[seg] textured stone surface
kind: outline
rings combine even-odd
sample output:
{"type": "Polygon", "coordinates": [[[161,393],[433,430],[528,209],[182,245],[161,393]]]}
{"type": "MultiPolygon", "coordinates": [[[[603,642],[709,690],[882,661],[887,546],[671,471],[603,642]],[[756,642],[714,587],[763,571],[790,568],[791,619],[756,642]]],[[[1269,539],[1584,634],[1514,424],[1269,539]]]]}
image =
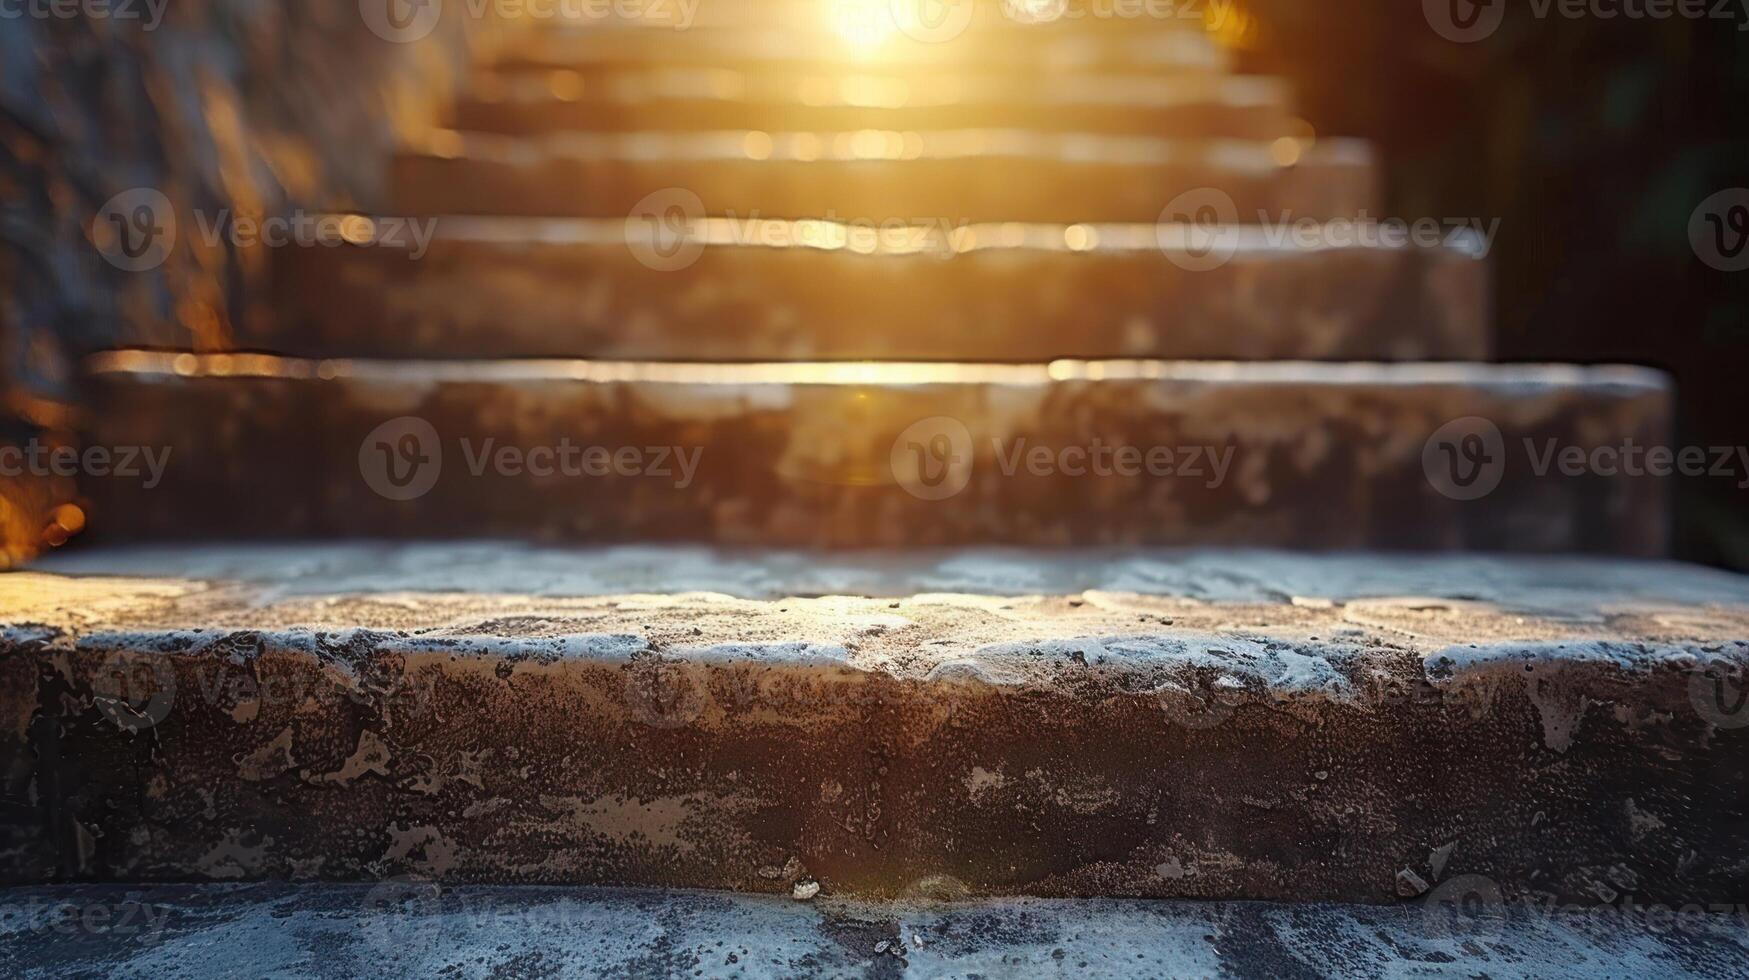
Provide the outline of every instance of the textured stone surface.
{"type": "Polygon", "coordinates": [[[354,245],[285,249],[275,263],[276,317],[241,340],[247,348],[311,356],[697,358],[727,360],[891,359],[908,360],[1049,360],[1063,357],[1288,358],[1350,360],[1483,359],[1488,354],[1489,310],[1486,265],[1473,235],[1441,248],[1370,246],[1306,248],[1256,227],[1233,231],[1232,257],[1212,269],[1186,252],[1179,229],[1151,225],[918,227],[886,231],[771,221],[701,221],[688,225],[697,252],[690,264],[651,262],[649,230],[618,220],[438,219],[428,244],[408,224],[383,223],[354,245]]]}
{"type": "Polygon", "coordinates": [[[821,900],[812,903],[705,892],[483,887],[439,888],[416,882],[375,885],[86,887],[0,890],[0,934],[7,942],[15,975],[32,980],[262,976],[290,978],[563,976],[643,980],[678,976],[720,978],[921,978],[1097,976],[1149,980],[1165,977],[1385,978],[1458,976],[1728,978],[1744,977],[1748,947],[1741,910],[1693,913],[1679,927],[1653,914],[1562,914],[1534,906],[1472,916],[1446,914],[1441,906],[1396,908],[1310,904],[1012,900],[946,904],[878,904],[821,900]]]}
{"type": "Polygon", "coordinates": [[[980,127],[1272,140],[1305,132],[1292,113],[1287,84],[1271,77],[1218,75],[1165,78],[1117,75],[1067,76],[931,73],[925,76],[877,73],[839,76],[779,70],[735,72],[709,68],[604,72],[593,85],[576,72],[560,70],[484,74],[456,105],[452,119],[456,129],[526,134],[567,129],[605,131],[747,129],[786,131],[924,130],[980,127]]]}
{"type": "Polygon", "coordinates": [[[522,137],[446,131],[433,133],[427,145],[400,152],[393,161],[394,206],[400,214],[626,217],[651,195],[667,191],[656,214],[681,203],[679,192],[695,194],[706,214],[872,222],[1154,222],[1178,195],[1214,187],[1228,196],[1242,222],[1261,212],[1274,222],[1289,216],[1319,220],[1380,213],[1372,152],[1358,140],[1317,142],[1293,167],[1277,163],[1269,142],[1203,141],[992,130],[954,130],[904,134],[892,131],[844,133],[569,133],[522,137]],[[749,138],[772,147],[765,159],[747,153],[749,138]]]}
{"type": "Polygon", "coordinates": [[[1536,473],[1533,460],[1548,447],[1667,446],[1667,391],[1658,375],[1634,369],[1505,366],[1162,362],[1060,362],[1047,365],[787,364],[735,365],[604,362],[325,362],[124,352],[93,363],[90,443],[170,452],[161,483],[114,479],[90,481],[90,532],[108,537],[503,536],[575,540],[689,540],[743,545],[1202,544],[1659,553],[1665,537],[1664,481],[1646,477],[1536,473]],[[1429,436],[1460,417],[1484,417],[1500,429],[1499,486],[1477,500],[1452,499],[1434,485],[1442,458],[1429,436]]]}
{"type": "Polygon", "coordinates": [[[43,571],[0,576],[5,664],[34,664],[39,694],[7,705],[6,731],[27,731],[36,767],[9,811],[52,831],[60,874],[76,878],[352,878],[409,873],[454,880],[627,883],[722,887],[784,894],[810,878],[831,894],[939,897],[982,893],[1395,901],[1480,875],[1502,896],[1599,904],[1740,901],[1747,887],[1744,668],[1749,665],[1749,586],[1739,577],[1667,564],[1149,552],[1135,555],[970,554],[871,564],[793,555],[707,557],[696,552],[501,553],[360,547],[69,555],[43,571]],[[721,593],[599,594],[602,583],[661,577],[763,597],[795,584],[810,592],[856,576],[886,581],[901,597],[736,598],[721,593]],[[1070,594],[1035,591],[1038,582],[1087,584],[1070,594]]]}

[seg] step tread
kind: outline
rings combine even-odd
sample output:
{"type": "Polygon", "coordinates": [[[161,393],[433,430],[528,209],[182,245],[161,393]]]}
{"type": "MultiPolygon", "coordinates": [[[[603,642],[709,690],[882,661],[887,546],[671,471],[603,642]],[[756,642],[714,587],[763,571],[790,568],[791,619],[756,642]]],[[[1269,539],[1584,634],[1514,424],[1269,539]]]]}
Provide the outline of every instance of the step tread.
{"type": "MultiPolygon", "coordinates": [[[[42,557],[25,570],[0,576],[0,625],[17,631],[41,624],[73,635],[177,629],[370,629],[425,633],[478,622],[479,610],[495,605],[548,606],[555,621],[486,620],[481,641],[553,635],[567,606],[590,635],[662,633],[708,608],[724,615],[690,645],[702,647],[766,642],[766,631],[836,643],[867,630],[858,613],[880,618],[899,599],[898,617],[936,605],[1011,614],[985,623],[932,615],[928,631],[891,631],[870,642],[905,652],[902,658],[871,652],[847,658],[863,669],[916,674],[957,652],[1008,642],[1017,631],[1044,640],[1098,637],[1135,623],[1125,603],[1168,602],[1182,612],[1169,627],[1151,623],[1141,633],[1201,637],[1233,626],[1228,605],[1246,606],[1251,630],[1285,628],[1310,635],[1300,646],[1335,658],[1359,648],[1430,655],[1453,644],[1508,636],[1535,643],[1702,643],[1749,633],[1749,576],[1669,561],[1585,557],[1366,553],[1318,554],[1262,549],[922,549],[858,552],[658,546],[559,547],[502,541],[468,543],[341,541],[321,544],[183,544],[74,549],[42,557]],[[1047,597],[1018,604],[992,600],[1047,597]]],[[[1623,656],[1656,659],[1651,648],[1623,656]]]]}
{"type": "Polygon", "coordinates": [[[1109,978],[1318,975],[1336,968],[1355,978],[1476,975],[1585,980],[1607,975],[1682,978],[1740,977],[1749,939],[1740,919],[1712,913],[1681,929],[1638,914],[1595,916],[1604,926],[1535,908],[1509,908],[1487,917],[1452,915],[1424,904],[1391,907],[1306,903],[1017,900],[926,904],[863,903],[822,898],[810,903],[718,892],[470,886],[438,889],[415,881],[377,884],[79,886],[0,890],[0,904],[18,914],[5,924],[13,969],[25,980],[161,974],[167,962],[193,976],[273,976],[297,980],[366,975],[394,978],[554,975],[585,978],[742,977],[944,978],[1018,970],[1042,977],[1083,971],[1109,978]],[[54,928],[56,910],[64,906],[138,916],[140,927],[93,932],[54,928]],[[141,909],[159,917],[148,927],[141,909]]]}

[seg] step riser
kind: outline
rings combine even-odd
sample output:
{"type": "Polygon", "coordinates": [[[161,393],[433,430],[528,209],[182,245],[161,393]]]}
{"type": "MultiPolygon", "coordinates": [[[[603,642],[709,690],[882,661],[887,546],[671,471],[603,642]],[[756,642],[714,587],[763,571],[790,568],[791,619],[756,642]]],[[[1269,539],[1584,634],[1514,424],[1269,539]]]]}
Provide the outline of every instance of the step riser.
{"type": "Polygon", "coordinates": [[[1087,72],[1115,73],[1141,77],[1203,79],[1227,70],[1231,59],[1204,35],[1187,32],[1129,36],[1049,36],[1044,32],[1005,33],[970,30],[952,41],[935,43],[892,37],[875,58],[861,60],[835,39],[807,31],[657,30],[536,35],[493,54],[487,68],[500,74],[562,70],[598,77],[605,71],[632,68],[700,68],[751,73],[776,69],[842,75],[849,66],[885,73],[987,72],[1033,78],[1087,72]]]}
{"type": "Polygon", "coordinates": [[[133,479],[92,481],[92,532],[108,536],[499,535],[581,540],[676,540],[844,546],[974,543],[1209,544],[1660,553],[1665,541],[1665,481],[1648,477],[1536,475],[1523,447],[1668,445],[1668,393],[1640,372],[1618,385],[1602,375],[1446,369],[1234,366],[1089,365],[1079,376],[1050,381],[1042,368],[946,368],[934,384],[924,369],[844,367],[846,383],[789,383],[768,378],[822,376],[812,368],[650,368],[576,362],[526,371],[472,362],[315,379],[316,364],[274,362],[269,370],[305,373],[307,378],[176,377],[167,356],[120,355],[116,363],[159,364],[144,374],[100,369],[93,379],[93,444],[170,448],[173,461],[154,490],[133,479]],[[1500,486],[1478,500],[1456,500],[1435,489],[1427,462],[1429,437],[1453,418],[1490,418],[1504,440],[1500,486]],[[410,416],[432,426],[414,431],[384,423],[410,416]],[[1113,472],[1116,447],[1128,447],[1127,472],[1113,472]],[[1106,476],[1084,469],[1103,446],[1106,476]],[[1125,379],[1127,370],[1174,375],[1125,379]],[[553,454],[569,446],[570,471],[553,454]],[[440,465],[414,466],[435,451],[440,465]]]}
{"type": "Polygon", "coordinates": [[[509,134],[536,134],[560,131],[632,132],[653,130],[696,131],[731,129],[782,131],[930,130],[987,127],[1040,131],[1268,140],[1291,135],[1296,130],[1295,116],[1280,106],[1237,106],[1203,103],[1160,108],[1113,105],[963,105],[930,107],[876,108],[704,100],[664,99],[639,102],[532,103],[462,100],[452,119],[456,129],[509,134]]]}
{"type": "Polygon", "coordinates": [[[1488,354],[1488,287],[1485,261],[1459,249],[1243,249],[1211,270],[1182,252],[997,248],[874,256],[808,247],[708,246],[682,269],[651,268],[648,249],[634,253],[622,223],[598,225],[555,242],[544,226],[520,232],[505,222],[480,229],[509,236],[497,241],[469,240],[461,222],[438,220],[436,238],[415,260],[413,245],[281,249],[275,267],[277,329],[239,337],[245,347],[302,355],[429,358],[554,357],[744,360],[872,359],[1045,361],[1063,357],[1385,360],[1484,359],[1488,354]]]}
{"type": "MultiPolygon", "coordinates": [[[[1245,692],[1217,715],[1090,641],[1029,653],[1057,678],[1041,688],[970,669],[907,681],[834,663],[831,648],[738,647],[729,658],[674,646],[660,657],[627,640],[423,640],[387,633],[98,634],[72,644],[8,643],[2,663],[33,663],[41,680],[34,701],[13,698],[3,730],[36,732],[37,820],[63,841],[61,876],[74,879],[372,878],[408,873],[454,881],[624,883],[788,892],[792,857],[839,895],[942,897],[944,892],[1393,901],[1402,868],[1425,870],[1430,852],[1455,841],[1448,873],[1486,874],[1509,893],[1589,898],[1611,880],[1643,902],[1735,901],[1749,882],[1726,857],[1749,846],[1744,730],[1709,732],[1691,704],[1691,674],[1668,666],[1641,671],[1592,660],[1525,669],[1550,649],[1537,643],[1447,676],[1407,655],[1393,674],[1362,679],[1351,701],[1309,693],[1280,702],[1245,692]],[[134,681],[125,691],[156,724],[137,732],[119,729],[99,704],[119,663],[134,681]],[[149,696],[171,688],[175,693],[161,712],[149,696]]],[[[1749,643],[1694,643],[1691,655],[1749,660],[1749,643]]],[[[864,600],[847,612],[879,619],[890,604],[864,600]]]]}
{"type": "Polygon", "coordinates": [[[1176,160],[1153,163],[1118,163],[1051,156],[841,160],[757,160],[723,157],[646,160],[539,155],[526,159],[400,154],[393,165],[394,202],[403,215],[449,214],[625,218],[654,193],[682,188],[698,196],[707,214],[884,222],[1155,222],[1177,195],[1209,187],[1226,192],[1242,221],[1255,214],[1321,220],[1380,213],[1372,164],[1347,152],[1330,155],[1315,150],[1295,167],[1233,166],[1189,151],[1176,160]]]}

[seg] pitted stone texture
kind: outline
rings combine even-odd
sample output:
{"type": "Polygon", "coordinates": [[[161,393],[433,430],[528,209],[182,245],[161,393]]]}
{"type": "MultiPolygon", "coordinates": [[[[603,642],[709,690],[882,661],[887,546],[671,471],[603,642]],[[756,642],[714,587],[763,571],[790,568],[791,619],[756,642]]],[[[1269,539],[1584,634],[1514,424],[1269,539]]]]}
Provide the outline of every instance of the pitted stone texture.
{"type": "Polygon", "coordinates": [[[168,449],[171,461],[158,486],[118,478],[91,482],[90,533],[107,537],[502,536],[581,541],[649,540],[844,547],[967,544],[1164,544],[1661,553],[1666,535],[1665,480],[1627,475],[1537,473],[1533,461],[1549,447],[1668,446],[1668,392],[1661,375],[1633,369],[1514,366],[1065,362],[1046,365],[798,364],[746,365],[595,362],[310,362],[259,357],[120,352],[94,364],[91,443],[168,449]],[[1464,416],[1485,418],[1500,429],[1499,486],[1478,500],[1454,499],[1436,487],[1434,433],[1464,416]],[[1118,450],[1131,454],[1126,473],[1113,468],[1118,450]]]}
{"type": "MultiPolygon", "coordinates": [[[[1195,580],[1229,571],[1228,598],[1198,598],[1163,575],[1149,593],[1095,588],[1057,596],[908,592],[904,598],[734,598],[719,593],[596,595],[586,576],[531,595],[486,570],[461,592],[394,568],[465,567],[466,554],[362,548],[316,559],[314,550],[191,554],[181,574],[141,575],[167,557],[124,553],[69,574],[20,573],[0,579],[9,628],[0,662],[33,665],[39,697],[9,707],[38,765],[10,810],[53,830],[61,874],[77,878],[356,878],[410,873],[457,881],[636,883],[787,893],[813,879],[834,895],[1024,894],[1392,901],[1461,876],[1482,875],[1507,898],[1684,903],[1739,900],[1749,883],[1738,856],[1749,842],[1743,692],[1749,657],[1749,589],[1740,578],[1670,565],[1547,563],[1513,574],[1503,562],[1372,560],[1303,558],[1270,575],[1267,557],[1146,556],[1195,580]],[[320,587],[358,579],[372,565],[385,571],[363,592],[320,587]],[[1282,585],[1323,579],[1324,590],[1288,591],[1282,585]],[[1377,592],[1394,575],[1417,589],[1377,592]]],[[[1011,555],[981,570],[1012,581],[1050,558],[1011,555]]],[[[1074,573],[1118,586],[1137,569],[1087,562],[1074,573]]],[[[579,556],[580,564],[661,563],[648,554],[579,556]]]]}
{"type": "Polygon", "coordinates": [[[811,903],[709,892],[485,887],[442,888],[416,881],[373,885],[95,886],[0,890],[0,934],[11,955],[10,968],[22,979],[269,976],[312,980],[370,975],[391,978],[545,976],[639,980],[680,976],[716,978],[955,978],[993,976],[1134,978],[1239,976],[1300,977],[1512,976],[1581,980],[1605,976],[1742,978],[1749,947],[1741,907],[1691,911],[1682,919],[1593,905],[1576,912],[1515,906],[1473,916],[1448,916],[1436,905],[1385,908],[1354,905],[1031,900],[882,904],[821,899],[811,903]]]}
{"type": "Polygon", "coordinates": [[[878,71],[844,77],[778,69],[726,73],[719,69],[642,67],[600,74],[596,85],[569,71],[484,74],[456,106],[452,120],[457,130],[510,133],[564,131],[690,131],[731,129],[816,132],[980,128],[1270,140],[1309,135],[1292,113],[1287,84],[1269,77],[1216,75],[1166,78],[1109,74],[1061,77],[945,72],[924,77],[878,71]]]}
{"type": "Polygon", "coordinates": [[[1289,167],[1276,161],[1271,141],[1177,141],[1153,138],[974,129],[930,132],[761,133],[773,148],[766,159],[747,154],[749,133],[561,133],[537,137],[447,132],[433,133],[428,146],[398,153],[390,171],[398,214],[415,216],[486,215],[603,217],[623,220],[643,209],[660,217],[696,198],[703,215],[858,221],[872,224],[946,222],[1155,222],[1179,195],[1216,189],[1230,201],[1238,222],[1349,218],[1380,213],[1374,158],[1367,144],[1350,140],[1320,141],[1289,167]]]}
{"type": "MultiPolygon", "coordinates": [[[[849,230],[775,221],[703,221],[689,227],[701,243],[696,260],[680,269],[650,267],[633,249],[645,243],[624,220],[437,218],[429,243],[408,223],[381,222],[354,245],[282,249],[275,256],[276,319],[265,319],[241,346],[293,355],[384,357],[576,357],[750,360],[1032,360],[1120,357],[1353,360],[1483,360],[1489,352],[1488,280],[1479,238],[1465,234],[1443,247],[1306,247],[1287,229],[1235,228],[1232,257],[1210,269],[1152,224],[1086,227],[994,225],[861,230],[882,248],[875,255],[818,245],[849,230]]],[[[1365,237],[1365,228],[1330,227],[1330,236],[1365,237]]]]}

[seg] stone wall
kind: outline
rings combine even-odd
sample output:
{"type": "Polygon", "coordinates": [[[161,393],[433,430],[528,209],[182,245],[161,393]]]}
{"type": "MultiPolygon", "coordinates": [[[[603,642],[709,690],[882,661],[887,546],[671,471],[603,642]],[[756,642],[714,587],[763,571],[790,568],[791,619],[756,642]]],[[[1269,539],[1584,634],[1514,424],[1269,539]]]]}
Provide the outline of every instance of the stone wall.
{"type": "MultiPolygon", "coordinates": [[[[75,363],[87,351],[118,345],[224,348],[241,325],[261,315],[265,255],[201,233],[229,215],[286,215],[301,209],[370,208],[379,200],[391,144],[432,125],[468,61],[469,48],[489,42],[498,25],[468,20],[456,4],[426,37],[407,43],[391,42],[366,23],[376,0],[128,0],[61,19],[47,6],[0,18],[0,395],[0,441],[65,443],[75,363]],[[114,217],[129,221],[150,203],[148,231],[174,216],[178,231],[167,248],[134,262],[119,252],[114,217]]],[[[0,476],[0,566],[28,552],[56,493],[0,476]]]]}

